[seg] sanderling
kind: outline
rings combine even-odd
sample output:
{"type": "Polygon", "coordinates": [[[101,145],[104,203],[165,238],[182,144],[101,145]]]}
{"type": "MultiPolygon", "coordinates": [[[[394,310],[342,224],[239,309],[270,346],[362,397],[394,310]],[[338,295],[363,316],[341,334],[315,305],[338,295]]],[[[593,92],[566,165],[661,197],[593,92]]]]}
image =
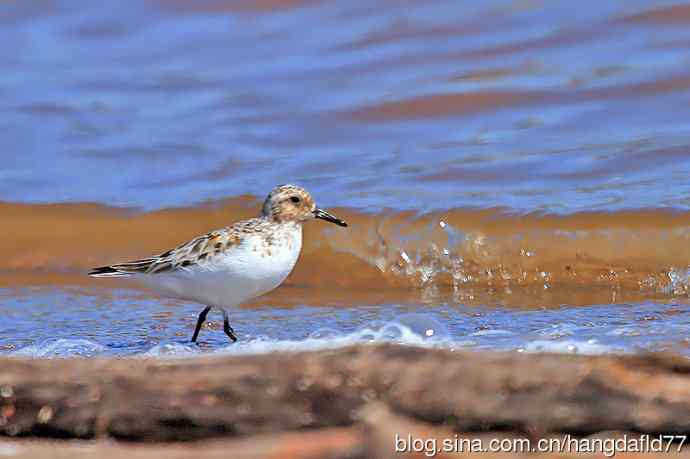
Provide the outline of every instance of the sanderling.
{"type": "Polygon", "coordinates": [[[230,325],[226,309],[271,291],[283,282],[292,270],[300,254],[302,242],[302,223],[315,218],[322,219],[343,227],[347,226],[346,222],[321,209],[317,208],[311,195],[301,187],[290,185],[280,185],[273,189],[266,198],[259,217],[238,222],[232,225],[195,238],[159,255],[139,260],[95,268],[88,274],[93,277],[114,277],[129,276],[159,292],[176,298],[198,302],[206,305],[199,315],[191,341],[196,342],[200,330],[212,306],[220,309],[223,315],[224,331],[233,342],[238,339],[230,325]]]}

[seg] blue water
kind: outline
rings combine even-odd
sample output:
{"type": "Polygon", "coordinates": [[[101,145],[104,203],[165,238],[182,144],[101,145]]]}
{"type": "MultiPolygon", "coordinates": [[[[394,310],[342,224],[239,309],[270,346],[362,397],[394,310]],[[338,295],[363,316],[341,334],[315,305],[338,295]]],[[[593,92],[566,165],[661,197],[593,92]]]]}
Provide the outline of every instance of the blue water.
{"type": "MultiPolygon", "coordinates": [[[[342,305],[330,307],[299,292],[286,302],[270,297],[251,308],[237,309],[230,316],[241,341],[228,347],[215,316],[213,330],[204,329],[200,348],[187,344],[200,306],[152,297],[145,292],[75,281],[86,262],[48,251],[54,227],[40,219],[52,208],[33,207],[40,237],[19,228],[6,238],[20,248],[0,270],[24,281],[0,290],[0,354],[44,356],[95,355],[119,356],[225,352],[257,352],[320,347],[374,339],[426,344],[422,322],[437,323],[443,337],[429,344],[457,348],[575,352],[631,352],[668,349],[687,354],[687,263],[682,257],[688,227],[670,225],[668,214],[651,214],[649,209],[671,209],[683,216],[690,208],[690,73],[688,69],[690,6],[676,1],[579,2],[547,2],[506,1],[458,2],[447,0],[400,5],[389,2],[296,2],[265,7],[268,2],[176,1],[149,0],[125,6],[120,2],[7,0],[0,7],[0,25],[5,45],[0,48],[0,201],[25,204],[92,203],[146,210],[190,206],[248,194],[262,198],[277,183],[296,182],[308,188],[324,208],[345,207],[353,215],[369,215],[385,224],[389,216],[410,209],[410,216],[451,208],[461,224],[469,209],[502,209],[503,213],[540,215],[598,211],[614,216],[607,221],[562,231],[583,231],[590,239],[565,242],[585,246],[574,255],[585,265],[600,263],[603,276],[641,273],[635,288],[606,302],[550,301],[539,308],[539,296],[507,305],[488,294],[485,301],[437,296],[425,301],[420,288],[401,305],[397,297],[351,300],[344,289],[342,305]],[[607,248],[619,249],[617,235],[626,235],[621,251],[601,261],[603,233],[608,235],[607,248]],[[647,210],[635,225],[621,222],[624,208],[647,210]],[[645,297],[628,304],[618,297],[642,291],[645,297]],[[63,282],[37,280],[66,273],[75,276],[63,282]],[[635,233],[649,214],[649,232],[635,233]],[[644,252],[635,250],[634,241],[647,244],[644,252]]],[[[523,233],[517,220],[514,233],[486,239],[478,229],[468,251],[479,259],[477,271],[518,274],[525,262],[534,276],[555,245],[539,245],[540,221],[523,233]],[[526,235],[538,258],[494,250],[498,243],[526,235]]],[[[370,240],[357,240],[346,250],[374,265],[378,258],[365,250],[391,249],[386,255],[402,257],[405,247],[381,247],[372,230],[370,240]]],[[[107,245],[104,241],[84,256],[101,260],[107,245]]],[[[410,234],[428,246],[425,234],[410,234]]]]}
{"type": "Polygon", "coordinates": [[[489,349],[520,352],[617,353],[669,350],[689,355],[687,331],[690,326],[690,310],[685,302],[671,301],[660,303],[610,304],[581,307],[566,306],[553,309],[514,309],[441,303],[424,307],[417,304],[358,305],[331,307],[300,305],[288,308],[268,304],[253,308],[240,308],[230,312],[231,323],[240,340],[232,345],[222,331],[220,314],[212,312],[209,317],[212,325],[201,330],[199,345],[188,343],[201,306],[195,304],[153,299],[134,290],[116,290],[105,300],[95,291],[44,288],[27,290],[1,303],[0,313],[4,319],[0,325],[0,350],[3,355],[46,357],[89,356],[180,356],[216,353],[229,354],[315,349],[356,343],[389,341],[415,345],[439,346],[454,349],[489,349]]]}
{"type": "Polygon", "coordinates": [[[690,208],[688,137],[690,133],[690,87],[686,61],[690,30],[687,12],[676,13],[674,25],[662,16],[669,1],[581,2],[574,16],[571,2],[524,3],[498,0],[477,3],[441,1],[398,7],[384,3],[369,6],[343,1],[264,10],[247,3],[146,1],[125,8],[117,1],[90,2],[58,1],[49,7],[39,2],[7,1],[0,10],[5,46],[0,52],[0,110],[2,117],[0,200],[23,202],[96,202],[147,209],[187,205],[248,193],[263,197],[276,183],[300,182],[327,204],[376,211],[382,209],[444,209],[462,207],[501,207],[520,212],[558,212],[654,207],[690,208]]]}

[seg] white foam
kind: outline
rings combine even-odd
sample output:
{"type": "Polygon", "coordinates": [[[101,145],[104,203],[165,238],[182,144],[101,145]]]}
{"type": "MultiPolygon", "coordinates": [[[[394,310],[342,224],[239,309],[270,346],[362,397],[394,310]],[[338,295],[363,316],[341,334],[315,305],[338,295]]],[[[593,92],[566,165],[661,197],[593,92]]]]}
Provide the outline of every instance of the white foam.
{"type": "Polygon", "coordinates": [[[450,348],[455,347],[455,343],[447,337],[436,337],[434,333],[422,335],[405,326],[395,322],[391,322],[381,326],[363,327],[351,333],[344,334],[331,329],[319,329],[303,340],[278,340],[260,337],[244,342],[240,341],[229,345],[213,352],[214,354],[231,355],[262,354],[279,351],[284,352],[294,352],[337,348],[355,344],[368,343],[382,343],[387,342],[413,346],[428,347],[443,347],[450,348]]]}
{"type": "Polygon", "coordinates": [[[37,344],[28,346],[11,353],[10,356],[17,357],[48,358],[87,357],[93,357],[101,354],[105,352],[106,348],[98,343],[85,339],[57,339],[55,340],[50,340],[37,344]]]}
{"type": "Polygon", "coordinates": [[[581,327],[571,323],[558,323],[537,331],[539,335],[553,339],[565,337],[574,335],[574,334],[583,327],[581,327]]]}
{"type": "Polygon", "coordinates": [[[527,343],[524,347],[517,350],[532,353],[564,353],[588,355],[595,355],[611,353],[620,351],[612,347],[599,343],[594,340],[583,341],[569,340],[556,341],[544,340],[535,340],[527,343]]]}
{"type": "Polygon", "coordinates": [[[176,343],[161,343],[141,354],[137,354],[136,357],[147,358],[185,357],[198,355],[202,352],[196,347],[192,347],[191,345],[187,345],[176,343]]]}
{"type": "MultiPolygon", "coordinates": [[[[263,336],[243,337],[237,342],[209,351],[192,344],[168,342],[161,343],[131,357],[138,358],[186,358],[204,355],[237,355],[264,354],[274,352],[295,352],[331,349],[357,344],[376,343],[392,343],[421,347],[435,347],[449,349],[517,350],[521,352],[543,352],[589,354],[602,354],[622,351],[593,339],[587,341],[573,339],[570,335],[576,327],[571,324],[560,325],[539,330],[534,340],[523,342],[513,331],[502,329],[479,330],[467,335],[453,337],[443,322],[433,315],[421,313],[404,313],[391,322],[372,321],[350,333],[331,328],[319,328],[303,339],[276,339],[263,336]]],[[[9,354],[18,357],[51,358],[88,357],[112,355],[104,346],[86,339],[56,339],[29,346],[9,354]]],[[[617,333],[626,333],[623,328],[617,333]]]]}
{"type": "Polygon", "coordinates": [[[639,328],[635,328],[631,326],[624,326],[622,327],[618,327],[607,332],[607,335],[612,336],[633,337],[638,336],[642,334],[642,332],[639,328]]]}
{"type": "MultiPolygon", "coordinates": [[[[231,355],[263,354],[276,351],[291,352],[336,348],[361,343],[378,343],[389,342],[413,346],[438,347],[453,347],[458,344],[452,341],[446,327],[435,319],[424,314],[410,314],[401,316],[410,326],[394,322],[373,321],[351,333],[346,333],[330,328],[317,329],[304,340],[279,340],[262,336],[238,341],[216,350],[207,352],[194,345],[168,342],[159,344],[144,352],[132,356],[136,358],[182,358],[203,355],[231,355]]],[[[51,358],[92,357],[105,354],[106,347],[87,339],[56,339],[25,347],[10,354],[16,357],[51,358]]]]}
{"type": "Polygon", "coordinates": [[[515,333],[508,330],[498,329],[483,329],[474,332],[469,336],[510,336],[515,333]]]}

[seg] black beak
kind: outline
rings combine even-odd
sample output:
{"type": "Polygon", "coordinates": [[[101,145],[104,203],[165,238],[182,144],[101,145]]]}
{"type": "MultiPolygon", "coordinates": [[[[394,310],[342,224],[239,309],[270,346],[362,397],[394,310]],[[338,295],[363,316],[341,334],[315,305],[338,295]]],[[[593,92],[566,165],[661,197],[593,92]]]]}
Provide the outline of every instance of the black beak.
{"type": "Polygon", "coordinates": [[[330,222],[342,227],[347,227],[348,225],[346,222],[338,218],[322,209],[316,208],[313,212],[315,218],[322,219],[326,221],[330,222]]]}

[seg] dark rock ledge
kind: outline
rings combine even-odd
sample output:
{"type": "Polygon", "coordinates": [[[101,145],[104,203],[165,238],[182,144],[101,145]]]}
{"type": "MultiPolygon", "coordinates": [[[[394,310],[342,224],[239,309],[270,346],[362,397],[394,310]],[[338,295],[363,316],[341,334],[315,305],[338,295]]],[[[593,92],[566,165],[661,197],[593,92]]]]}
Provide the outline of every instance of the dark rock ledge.
{"type": "Polygon", "coordinates": [[[538,438],[568,433],[580,436],[619,435],[623,432],[677,434],[690,434],[690,360],[667,355],[620,356],[588,356],[479,352],[457,352],[392,345],[377,345],[298,353],[276,353],[268,355],[167,360],[105,359],[38,360],[0,359],[0,434],[0,448],[14,448],[15,457],[40,457],[42,449],[58,454],[51,446],[56,441],[39,441],[35,437],[67,439],[97,439],[77,448],[74,442],[57,442],[69,457],[97,453],[103,457],[156,453],[166,457],[192,457],[202,443],[208,456],[226,457],[232,450],[232,457],[386,457],[393,450],[395,434],[417,433],[440,438],[458,432],[477,437],[517,435],[538,438]],[[197,442],[146,444],[116,441],[112,439],[142,442],[197,442]]]}

